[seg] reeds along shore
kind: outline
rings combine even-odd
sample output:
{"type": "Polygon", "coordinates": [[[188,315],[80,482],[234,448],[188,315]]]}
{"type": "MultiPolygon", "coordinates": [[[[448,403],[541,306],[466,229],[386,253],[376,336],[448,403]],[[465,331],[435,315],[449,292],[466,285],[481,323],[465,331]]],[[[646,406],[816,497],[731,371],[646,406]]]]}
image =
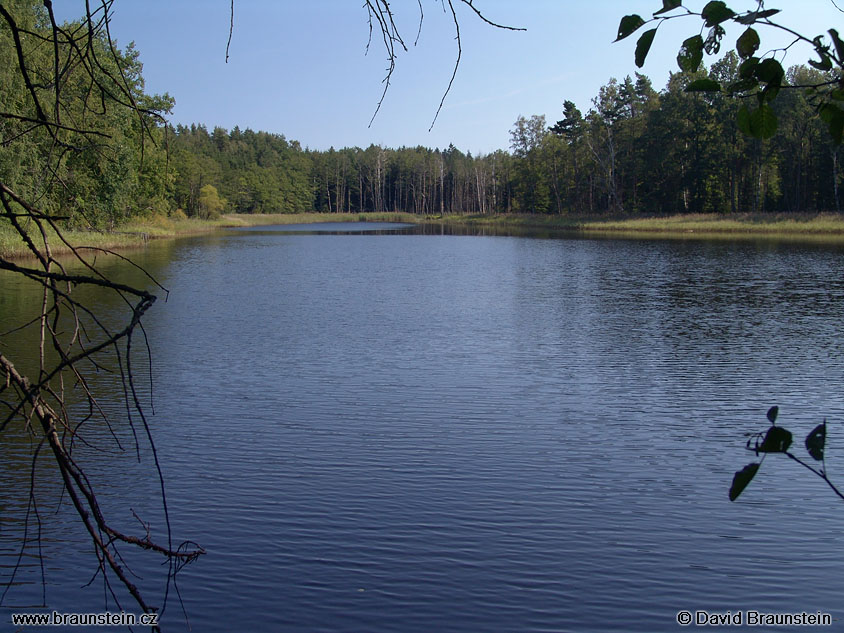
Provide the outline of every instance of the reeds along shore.
{"type": "MultiPolygon", "coordinates": [[[[422,216],[405,213],[384,213],[348,214],[304,213],[288,214],[224,215],[217,219],[207,220],[158,216],[135,219],[110,231],[69,230],[63,233],[64,241],[54,234],[49,235],[51,251],[55,254],[71,251],[69,245],[119,250],[143,247],[149,240],[200,234],[228,227],[329,222],[372,222],[443,223],[451,225],[553,229],[576,232],[628,235],[660,235],[664,237],[701,236],[746,236],[818,239],[844,242],[844,214],[794,214],[678,215],[666,217],[620,217],[616,218],[543,215],[481,215],[422,216]]],[[[0,223],[0,256],[7,259],[26,257],[30,252],[15,230],[8,223],[0,223]]]]}
{"type": "Polygon", "coordinates": [[[443,221],[474,225],[535,227],[540,228],[556,228],[583,231],[619,232],[638,233],[688,233],[693,232],[719,234],[732,233],[739,234],[844,235],[844,214],[773,214],[769,215],[743,214],[727,215],[707,214],[678,215],[663,217],[632,216],[628,217],[591,217],[528,215],[468,216],[449,216],[443,221]]]}

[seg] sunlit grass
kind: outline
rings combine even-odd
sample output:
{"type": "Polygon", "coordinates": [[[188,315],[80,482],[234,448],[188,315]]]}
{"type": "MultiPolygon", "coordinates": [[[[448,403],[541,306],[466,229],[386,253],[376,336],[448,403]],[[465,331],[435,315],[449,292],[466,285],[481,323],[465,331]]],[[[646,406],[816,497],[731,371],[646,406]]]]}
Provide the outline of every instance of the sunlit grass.
{"type": "MultiPolygon", "coordinates": [[[[85,246],[113,250],[122,250],[143,247],[149,240],[201,234],[228,227],[329,222],[418,222],[420,217],[405,213],[330,214],[320,213],[304,213],[300,214],[229,214],[213,220],[188,219],[182,215],[166,216],[159,215],[133,219],[109,231],[91,231],[73,230],[63,231],[63,236],[68,243],[76,247],[85,246]]],[[[0,256],[7,259],[31,256],[31,252],[21,237],[9,222],[0,220],[0,256]]],[[[70,248],[50,229],[48,236],[51,252],[56,255],[70,253],[70,248]]],[[[26,229],[38,248],[43,248],[43,239],[33,223],[26,229]]]]}
{"type": "Polygon", "coordinates": [[[641,218],[610,221],[597,221],[585,222],[580,227],[585,230],[628,231],[647,231],[725,233],[786,234],[837,234],[844,233],[844,216],[832,214],[806,215],[786,215],[780,214],[764,215],[742,214],[734,216],[713,215],[702,215],[675,216],[659,218],[641,218]]]}
{"type": "Polygon", "coordinates": [[[409,213],[393,212],[383,212],[379,213],[311,213],[289,214],[229,214],[221,217],[222,226],[237,227],[235,226],[244,226],[333,222],[357,222],[361,221],[374,222],[390,222],[413,223],[418,222],[423,218],[409,213]]]}
{"type": "MultiPolygon", "coordinates": [[[[66,254],[71,252],[69,244],[75,247],[82,246],[105,249],[123,249],[142,246],[144,242],[143,236],[129,234],[71,230],[62,232],[63,242],[53,230],[48,228],[46,232],[51,254],[56,255],[66,254]]],[[[7,259],[35,256],[20,235],[8,222],[0,221],[0,257],[7,259]]],[[[44,240],[38,230],[33,226],[27,227],[27,233],[37,249],[44,251],[44,240]]]]}
{"type": "MultiPolygon", "coordinates": [[[[153,217],[133,220],[110,231],[80,230],[62,230],[62,240],[52,228],[46,227],[47,240],[52,254],[59,255],[70,253],[72,247],[89,247],[110,250],[122,250],[143,247],[149,239],[164,238],[206,232],[222,226],[222,222],[215,223],[196,220],[153,217]]],[[[7,259],[34,256],[25,242],[16,230],[8,222],[0,220],[0,256],[7,259]]],[[[44,240],[34,223],[22,224],[38,250],[44,249],[44,240]]]]}
{"type": "MultiPolygon", "coordinates": [[[[505,215],[425,217],[406,213],[331,214],[327,213],[304,213],[300,214],[228,214],[214,220],[201,220],[178,215],[137,218],[106,232],[74,230],[62,234],[71,245],[120,250],[143,247],[149,240],[201,234],[228,227],[331,222],[439,222],[456,225],[552,229],[588,234],[600,234],[608,236],[677,237],[761,237],[834,241],[844,242],[844,214],[792,214],[678,215],[667,217],[645,217],[613,218],[542,215],[505,215]]],[[[25,257],[31,254],[25,243],[7,221],[0,219],[0,257],[9,258],[25,257]]],[[[48,236],[53,254],[66,253],[70,250],[51,230],[48,236]]],[[[43,245],[40,234],[32,224],[28,230],[37,246],[43,245]]]]}
{"type": "Polygon", "coordinates": [[[733,235],[785,237],[821,237],[844,240],[844,215],[832,214],[740,214],[731,215],[707,214],[692,214],[661,217],[602,218],[590,217],[523,215],[467,216],[449,216],[442,219],[446,223],[490,226],[559,229],[585,233],[624,234],[658,234],[666,237],[685,236],[718,236],[733,235]]]}

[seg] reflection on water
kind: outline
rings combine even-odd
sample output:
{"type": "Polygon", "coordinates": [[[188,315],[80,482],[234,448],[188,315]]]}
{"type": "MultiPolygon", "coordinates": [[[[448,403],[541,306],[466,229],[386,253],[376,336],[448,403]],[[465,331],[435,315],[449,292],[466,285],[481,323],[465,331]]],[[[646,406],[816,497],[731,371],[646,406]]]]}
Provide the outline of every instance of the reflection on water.
{"type": "Polygon", "coordinates": [[[363,233],[379,235],[406,233],[413,232],[415,225],[406,223],[390,222],[362,222],[331,222],[267,225],[259,225],[232,229],[232,231],[241,232],[267,234],[289,233],[302,234],[354,234],[363,233]]]}
{"type": "MultiPolygon", "coordinates": [[[[770,457],[739,503],[726,500],[732,473],[754,457],[743,450],[744,432],[764,429],[767,406],[781,405],[781,423],[800,434],[827,416],[830,471],[841,461],[844,366],[840,318],[844,284],[842,252],[832,247],[763,243],[572,240],[447,235],[432,228],[354,235],[291,233],[262,228],[150,247],[139,259],[172,293],[152,310],[145,324],[153,347],[156,414],[152,422],[166,476],[175,537],[196,539],[210,554],[184,571],[179,584],[195,630],[356,631],[674,631],[678,610],[826,611],[841,619],[844,507],[794,465],[770,457]]],[[[49,607],[65,611],[102,610],[103,590],[81,588],[95,568],[63,510],[54,504],[44,518],[49,607]]],[[[30,446],[24,438],[3,437],[1,502],[0,567],[6,574],[22,525],[11,517],[24,508],[30,446]]],[[[147,461],[85,455],[115,512],[155,491],[147,461]]],[[[8,595],[11,606],[40,602],[39,575],[34,567],[8,595]]],[[[165,613],[166,630],[186,629],[173,605],[165,613]]],[[[139,568],[154,575],[154,562],[139,568]]]]}

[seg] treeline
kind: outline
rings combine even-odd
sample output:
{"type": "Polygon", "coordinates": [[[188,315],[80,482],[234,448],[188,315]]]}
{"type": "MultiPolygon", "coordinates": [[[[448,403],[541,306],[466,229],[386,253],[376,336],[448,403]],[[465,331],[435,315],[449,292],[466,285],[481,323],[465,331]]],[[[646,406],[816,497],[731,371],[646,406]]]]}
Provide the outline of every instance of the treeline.
{"type": "Polygon", "coordinates": [[[512,193],[514,159],[503,150],[487,156],[475,157],[461,152],[452,146],[443,151],[421,147],[393,149],[372,145],[365,149],[359,147],[316,151],[303,149],[297,141],[288,141],[284,136],[235,128],[230,132],[218,127],[209,133],[203,125],[173,127],[169,141],[175,178],[174,203],[189,215],[206,216],[211,210],[202,203],[202,192],[220,199],[225,211],[241,213],[291,213],[311,211],[335,212],[406,211],[417,214],[486,213],[509,208],[512,193]]]}
{"type": "MultiPolygon", "coordinates": [[[[559,121],[549,127],[544,115],[518,118],[511,131],[511,151],[475,156],[452,147],[443,150],[420,147],[392,149],[375,146],[313,152],[274,134],[216,128],[210,134],[203,126],[175,127],[171,140],[176,178],[175,203],[190,215],[203,213],[198,192],[208,184],[225,199],[225,210],[248,213],[316,211],[335,212],[402,211],[418,214],[482,214],[508,212],[565,214],[823,211],[840,210],[839,187],[841,180],[838,149],[802,90],[786,90],[775,102],[781,126],[775,138],[766,141],[749,138],[740,132],[736,120],[741,101],[724,94],[684,92],[689,82],[708,76],[726,84],[738,80],[739,59],[732,51],[705,72],[673,74],[664,90],[657,92],[647,77],[640,74],[604,85],[585,115],[570,101],[565,100],[559,121]]],[[[789,84],[817,83],[820,72],[799,65],[789,70],[789,84]]]]}
{"type": "MultiPolygon", "coordinates": [[[[802,90],[784,89],[773,105],[779,117],[779,130],[774,138],[764,141],[745,136],[738,130],[737,117],[742,101],[721,93],[687,93],[684,88],[694,80],[709,77],[726,85],[739,81],[739,58],[732,51],[706,71],[672,74],[665,89],[657,94],[647,77],[638,74],[621,82],[612,80],[602,88],[585,116],[570,102],[565,102],[563,118],[545,132],[542,116],[518,121],[513,134],[513,151],[521,161],[524,174],[531,174],[530,187],[522,191],[524,200],[532,187],[534,209],[562,213],[591,211],[662,213],[804,211],[840,211],[839,188],[840,183],[839,150],[802,90]]],[[[797,65],[787,72],[790,85],[813,83],[828,79],[816,70],[797,65]]]]}
{"type": "MultiPolygon", "coordinates": [[[[63,102],[55,104],[66,128],[45,128],[36,135],[25,133],[39,113],[24,111],[26,91],[36,90],[44,103],[51,103],[51,51],[41,37],[50,27],[43,5],[35,0],[10,0],[2,4],[26,28],[24,46],[31,52],[30,85],[17,73],[10,33],[0,30],[0,109],[9,115],[0,119],[0,180],[52,214],[71,217],[71,222],[108,227],[130,216],[168,213],[211,218],[223,212],[262,213],[403,211],[418,214],[486,214],[508,212],[554,214],[840,211],[840,154],[803,90],[784,89],[774,104],[780,121],[778,133],[770,140],[751,139],[740,132],[736,120],[741,100],[719,93],[687,93],[684,88],[693,80],[708,76],[725,85],[739,79],[737,55],[730,53],[703,72],[673,74],[664,90],[656,91],[648,78],[640,74],[604,85],[585,114],[567,100],[550,126],[543,115],[519,118],[512,127],[510,150],[475,156],[456,149],[357,147],[315,152],[282,135],[248,130],[165,125],[161,116],[173,108],[171,97],[146,95],[137,52],[130,46],[111,62],[105,38],[90,42],[90,67],[105,88],[137,105],[134,110],[88,99],[87,75],[70,66],[64,71],[63,102]],[[61,155],[57,170],[43,173],[44,156],[61,155]]],[[[820,72],[799,65],[788,72],[789,84],[816,83],[820,72]]]]}

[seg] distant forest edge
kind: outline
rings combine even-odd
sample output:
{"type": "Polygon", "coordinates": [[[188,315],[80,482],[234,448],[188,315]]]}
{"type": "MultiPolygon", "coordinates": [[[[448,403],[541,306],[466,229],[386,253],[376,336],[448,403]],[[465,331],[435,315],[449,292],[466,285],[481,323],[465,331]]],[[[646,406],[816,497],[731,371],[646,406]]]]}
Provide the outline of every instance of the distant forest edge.
{"type": "MultiPolygon", "coordinates": [[[[280,136],[248,130],[176,126],[171,139],[175,204],[190,215],[203,213],[201,193],[203,186],[212,185],[225,200],[226,212],[259,213],[402,211],[417,214],[446,214],[534,213],[543,214],[637,214],[801,212],[841,211],[837,185],[841,179],[838,151],[802,91],[788,91],[776,101],[781,131],[768,141],[745,137],[735,123],[740,101],[721,94],[683,92],[689,82],[710,75],[725,83],[737,76],[739,60],[732,51],[705,72],[673,74],[664,90],[656,92],[647,76],[638,74],[603,86],[585,116],[570,100],[564,103],[559,121],[549,127],[544,116],[519,117],[511,130],[511,150],[473,156],[452,146],[442,150],[420,147],[392,149],[375,145],[314,152],[280,136]]],[[[799,65],[789,70],[789,79],[796,82],[819,72],[799,65]]]]}
{"type": "MultiPolygon", "coordinates": [[[[68,110],[64,119],[99,135],[93,144],[91,135],[57,148],[48,132],[26,134],[36,113],[23,111],[28,87],[16,71],[10,34],[0,29],[0,110],[20,115],[0,119],[0,178],[25,199],[38,200],[43,210],[69,218],[71,226],[114,227],[133,217],[162,215],[213,219],[224,213],[265,214],[315,212],[339,213],[404,212],[419,215],[466,215],[506,213],[589,216],[658,215],[721,213],[840,212],[840,153],[802,90],[785,90],[773,104],[780,120],[778,134],[769,140],[752,139],[740,133],[736,121],[741,101],[721,93],[688,93],[683,90],[693,80],[709,77],[727,85],[738,78],[739,59],[732,51],[705,70],[672,74],[664,90],[656,91],[647,77],[640,74],[603,85],[586,114],[566,100],[550,125],[543,114],[518,118],[511,129],[511,149],[475,156],[452,146],[444,149],[380,147],[312,150],[282,135],[249,130],[167,125],[163,117],[175,104],[169,95],[146,95],[138,53],[131,45],[120,53],[118,63],[141,110],[136,112],[87,99],[87,84],[69,68],[65,75],[68,110]],[[59,167],[46,179],[39,168],[48,152],[64,151],[59,167]]],[[[49,26],[42,5],[31,0],[13,0],[10,4],[26,21],[28,50],[33,50],[32,85],[50,103],[51,50],[37,35],[49,26]]],[[[789,83],[806,83],[825,74],[810,67],[796,66],[787,71],[789,83]]],[[[104,85],[120,80],[115,68],[103,67],[101,80],[104,85]]],[[[110,45],[104,38],[91,44],[105,52],[110,45]]]]}

